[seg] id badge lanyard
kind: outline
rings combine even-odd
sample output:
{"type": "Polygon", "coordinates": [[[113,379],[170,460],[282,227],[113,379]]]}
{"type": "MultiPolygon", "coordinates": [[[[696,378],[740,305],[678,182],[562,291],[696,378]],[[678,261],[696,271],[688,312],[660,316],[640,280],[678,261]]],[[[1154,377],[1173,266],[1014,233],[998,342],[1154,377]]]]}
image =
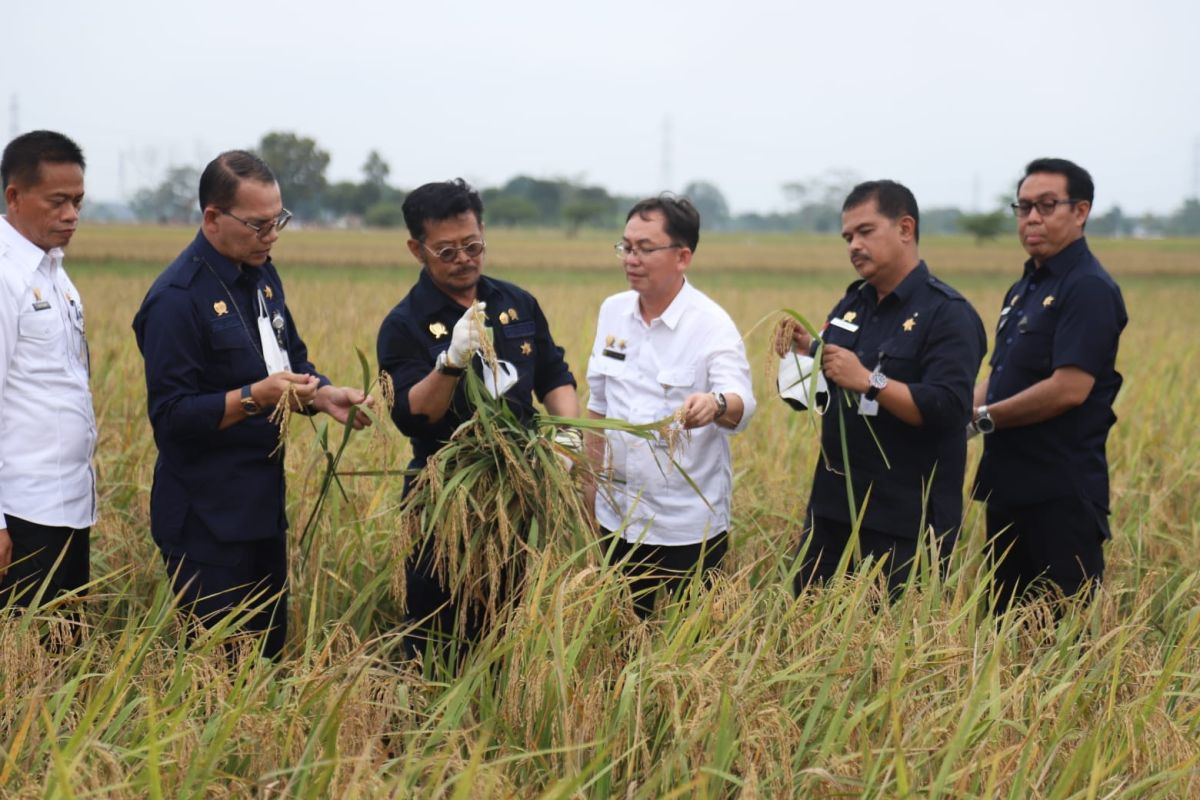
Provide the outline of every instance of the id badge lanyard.
{"type": "Polygon", "coordinates": [[[281,313],[277,311],[270,315],[261,288],[257,292],[258,315],[257,319],[262,348],[262,352],[268,374],[273,374],[284,371],[291,371],[290,360],[283,339],[283,332],[286,325],[281,313]]]}

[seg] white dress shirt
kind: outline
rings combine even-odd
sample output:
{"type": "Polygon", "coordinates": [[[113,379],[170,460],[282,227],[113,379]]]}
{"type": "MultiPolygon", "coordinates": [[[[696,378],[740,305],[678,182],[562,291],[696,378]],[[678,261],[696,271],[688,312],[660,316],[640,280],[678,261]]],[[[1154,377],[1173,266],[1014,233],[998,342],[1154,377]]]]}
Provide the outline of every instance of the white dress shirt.
{"type": "Polygon", "coordinates": [[[96,513],[95,484],[92,460],[97,434],[89,386],[89,366],[81,297],[62,267],[62,249],[43,251],[16,231],[4,217],[0,217],[0,526],[7,527],[6,514],[42,525],[80,529],[93,525],[96,513]]]}
{"type": "Polygon", "coordinates": [[[596,512],[598,522],[608,530],[622,530],[626,541],[671,546],[694,544],[727,530],[729,524],[732,476],[729,436],[745,428],[756,408],[743,341],[733,321],[721,307],[687,282],[663,314],[646,325],[641,314],[638,294],[632,290],[609,297],[600,308],[596,336],[587,372],[590,395],[587,409],[608,418],[646,424],[674,414],[689,395],[698,392],[735,393],[744,401],[744,414],[734,430],[712,424],[683,433],[674,459],[701,490],[703,500],[672,463],[661,440],[650,442],[622,432],[608,431],[606,465],[612,480],[597,491],[596,512]]]}

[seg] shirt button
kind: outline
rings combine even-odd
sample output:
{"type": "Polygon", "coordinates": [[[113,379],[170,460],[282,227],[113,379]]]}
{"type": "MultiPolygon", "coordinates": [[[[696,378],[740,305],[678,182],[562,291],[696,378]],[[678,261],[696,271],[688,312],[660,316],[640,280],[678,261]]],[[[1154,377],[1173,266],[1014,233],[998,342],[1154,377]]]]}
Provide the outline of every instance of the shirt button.
{"type": "Polygon", "coordinates": [[[1012,341],[1012,337],[1008,337],[1005,339],[1005,343],[1010,345],[1012,341]]]}
{"type": "Polygon", "coordinates": [[[856,351],[857,355],[861,358],[865,357],[864,351],[860,350],[857,350],[859,351],[856,351]]]}
{"type": "Polygon", "coordinates": [[[1004,368],[1004,366],[1003,365],[999,365],[995,368],[997,372],[1002,372],[1004,368]]]}

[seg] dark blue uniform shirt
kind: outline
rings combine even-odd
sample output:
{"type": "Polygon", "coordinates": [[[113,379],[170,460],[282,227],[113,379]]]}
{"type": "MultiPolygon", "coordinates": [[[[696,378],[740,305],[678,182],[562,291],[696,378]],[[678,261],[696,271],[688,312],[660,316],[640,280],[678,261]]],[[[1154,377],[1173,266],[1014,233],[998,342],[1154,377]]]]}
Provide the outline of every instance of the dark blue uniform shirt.
{"type": "MultiPolygon", "coordinates": [[[[392,418],[399,430],[411,439],[414,454],[409,468],[423,467],[429,456],[442,446],[458,426],[472,415],[465,391],[465,381],[458,382],[449,410],[439,421],[431,423],[427,416],[410,412],[408,391],[432,371],[439,354],[449,348],[453,328],[466,309],[438,288],[423,268],[416,284],[383,321],[376,344],[379,366],[389,374],[396,390],[392,418]]],[[[541,401],[554,389],[576,383],[564,359],[564,350],[555,344],[540,306],[531,294],[510,283],[482,275],[477,286],[477,299],[486,303],[487,320],[494,333],[493,342],[498,358],[512,363],[517,369],[518,381],[504,396],[509,406],[523,422],[533,419],[533,394],[541,401]]],[[[481,374],[481,360],[472,358],[473,368],[481,374]]]]}
{"type": "Polygon", "coordinates": [[[158,450],[151,499],[151,523],[154,539],[168,552],[187,548],[179,539],[184,519],[190,510],[219,541],[249,541],[282,535],[287,527],[282,453],[270,456],[278,442],[279,429],[262,413],[218,431],[225,409],[225,393],[267,377],[257,323],[257,289],[262,288],[270,316],[280,313],[285,322],[282,334],[293,372],[318,375],[288,311],[281,281],[272,263],[243,268],[218,253],[201,233],[153,283],[132,323],[145,364],[149,416],[158,450]]]}
{"type": "Polygon", "coordinates": [[[1128,320],[1120,288],[1093,255],[1082,237],[1037,268],[1032,258],[1025,263],[1023,276],[1006,294],[998,324],[986,399],[987,404],[1001,401],[1051,376],[1058,367],[1078,367],[1095,378],[1094,386],[1084,403],[1054,418],[1032,425],[998,430],[984,438],[984,454],[977,474],[976,496],[1003,506],[1021,506],[1071,496],[1087,499],[1099,509],[1107,512],[1109,491],[1106,449],[1107,433],[1116,419],[1111,407],[1123,378],[1115,369],[1119,337],[1128,320]]]}
{"type": "Polygon", "coordinates": [[[906,424],[880,406],[877,416],[866,417],[859,414],[859,395],[831,385],[831,402],[822,422],[822,457],[816,468],[810,505],[813,514],[842,522],[850,522],[841,445],[838,405],[843,411],[856,510],[871,491],[862,527],[907,539],[917,538],[924,524],[942,534],[960,525],[966,451],[965,428],[971,416],[973,387],[986,347],[986,335],[979,317],[970,303],[952,288],[932,275],[923,261],[880,303],[876,291],[867,281],[854,282],[832,312],[822,335],[826,343],[852,349],[869,370],[879,365],[885,376],[907,384],[924,423],[919,428],[906,424]]]}

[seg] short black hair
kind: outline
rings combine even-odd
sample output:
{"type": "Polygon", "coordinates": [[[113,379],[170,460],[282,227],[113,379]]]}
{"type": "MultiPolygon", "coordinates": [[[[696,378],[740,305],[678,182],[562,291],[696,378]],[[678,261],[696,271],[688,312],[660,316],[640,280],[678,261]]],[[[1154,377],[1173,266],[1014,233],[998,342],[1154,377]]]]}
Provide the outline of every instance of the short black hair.
{"type": "Polygon", "coordinates": [[[700,229],[700,213],[686,197],[677,197],[669,193],[662,193],[656,197],[643,199],[634,205],[627,214],[626,223],[636,215],[647,221],[653,212],[660,212],[664,220],[664,230],[671,239],[672,244],[684,245],[694,252],[698,245],[700,229]]]}
{"type": "Polygon", "coordinates": [[[483,204],[479,193],[461,178],[451,180],[427,183],[410,192],[403,202],[402,209],[406,225],[413,239],[423,242],[425,235],[425,225],[427,221],[438,222],[458,216],[469,211],[474,213],[477,222],[482,226],[483,218],[483,204]]]}
{"type": "Polygon", "coordinates": [[[1039,158],[1027,163],[1024,176],[1018,181],[1017,188],[1018,193],[1026,177],[1035,174],[1053,174],[1065,176],[1067,182],[1067,190],[1069,199],[1076,200],[1085,200],[1092,204],[1094,199],[1094,182],[1089,172],[1073,162],[1063,158],[1039,158]]]}
{"type": "Polygon", "coordinates": [[[919,243],[919,208],[914,195],[907,187],[893,180],[883,179],[860,183],[854,187],[844,201],[842,208],[843,213],[874,199],[880,214],[894,222],[905,216],[911,216],[914,221],[914,240],[919,243]]]}
{"type": "Polygon", "coordinates": [[[266,184],[278,183],[275,175],[267,163],[256,155],[244,150],[232,150],[221,153],[205,167],[199,182],[199,204],[201,212],[210,205],[227,212],[233,206],[240,183],[244,180],[253,180],[266,184]]]}
{"type": "Polygon", "coordinates": [[[86,163],[81,149],[75,142],[63,134],[47,130],[36,130],[18,136],[7,144],[0,159],[0,188],[6,189],[9,185],[18,184],[31,187],[40,181],[40,163],[75,163],[82,169],[86,169],[86,163]]]}

